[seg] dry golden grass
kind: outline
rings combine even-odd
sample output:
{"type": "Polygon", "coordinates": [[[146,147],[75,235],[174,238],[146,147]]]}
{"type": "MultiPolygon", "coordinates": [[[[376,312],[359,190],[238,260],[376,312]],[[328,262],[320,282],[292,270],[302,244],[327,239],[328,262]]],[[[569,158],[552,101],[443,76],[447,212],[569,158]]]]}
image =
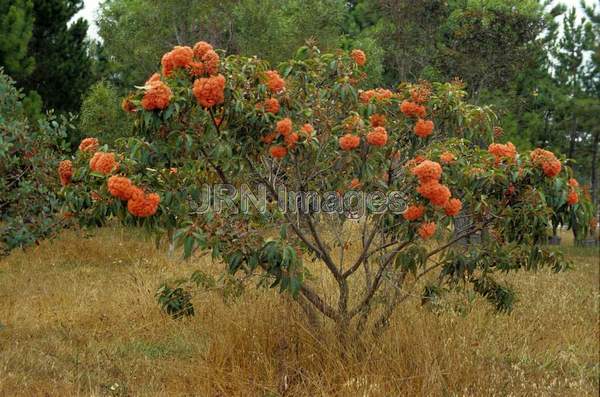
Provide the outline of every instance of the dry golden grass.
{"type": "Polygon", "coordinates": [[[273,291],[249,289],[236,301],[225,303],[218,293],[206,293],[195,296],[196,317],[175,321],[160,313],[153,294],[164,279],[187,276],[196,268],[217,269],[206,258],[190,263],[182,262],[154,249],[152,245],[124,229],[103,229],[90,239],[68,231],[59,238],[24,252],[17,252],[0,262],[0,393],[4,396],[274,396],[278,395],[313,396],[467,395],[564,396],[598,395],[599,365],[599,266],[597,252],[567,249],[577,268],[562,275],[543,272],[508,276],[521,297],[512,315],[495,315],[483,301],[469,305],[457,298],[465,311],[448,310],[438,315],[420,307],[417,299],[408,302],[394,316],[391,327],[378,343],[367,343],[368,351],[359,359],[341,353],[334,336],[327,328],[319,336],[310,331],[301,312],[292,302],[273,291]]]}

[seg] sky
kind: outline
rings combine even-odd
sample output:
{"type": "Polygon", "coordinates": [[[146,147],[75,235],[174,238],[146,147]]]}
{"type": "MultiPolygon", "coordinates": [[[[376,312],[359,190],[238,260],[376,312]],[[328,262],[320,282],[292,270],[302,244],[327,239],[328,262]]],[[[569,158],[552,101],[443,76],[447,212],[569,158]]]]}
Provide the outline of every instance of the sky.
{"type": "MultiPolygon", "coordinates": [[[[101,1],[99,0],[84,0],[84,8],[77,14],[75,18],[82,17],[89,21],[90,27],[87,34],[92,38],[97,39],[98,38],[97,27],[95,24],[95,20],[97,15],[99,5],[101,1]]],[[[577,6],[579,10],[580,0],[558,0],[554,2],[556,3],[561,2],[569,6],[577,6]]],[[[587,4],[593,4],[593,2],[599,0],[586,0],[587,4]]]]}

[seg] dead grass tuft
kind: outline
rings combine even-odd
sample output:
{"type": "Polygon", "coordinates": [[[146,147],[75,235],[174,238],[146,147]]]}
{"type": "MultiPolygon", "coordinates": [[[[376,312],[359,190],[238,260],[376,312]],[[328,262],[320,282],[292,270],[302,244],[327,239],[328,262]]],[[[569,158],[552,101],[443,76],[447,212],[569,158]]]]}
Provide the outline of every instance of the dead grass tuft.
{"type": "Polygon", "coordinates": [[[315,335],[294,303],[274,291],[249,289],[236,301],[225,301],[216,293],[197,294],[194,299],[196,317],[177,321],[162,315],[153,294],[164,279],[188,276],[194,268],[217,271],[218,267],[205,258],[188,264],[153,248],[153,244],[134,235],[130,229],[102,229],[92,238],[83,238],[74,232],[65,232],[60,238],[23,252],[16,252],[0,263],[0,395],[13,396],[166,396],[194,395],[211,396],[285,395],[304,396],[473,395],[598,396],[599,362],[599,266],[597,252],[568,249],[577,266],[575,270],[559,275],[546,272],[512,275],[507,278],[518,290],[520,301],[511,315],[495,315],[485,303],[471,304],[461,297],[439,315],[420,307],[417,298],[404,305],[394,318],[391,328],[378,343],[366,339],[367,352],[358,360],[352,352],[344,356],[328,328],[315,335]]]}

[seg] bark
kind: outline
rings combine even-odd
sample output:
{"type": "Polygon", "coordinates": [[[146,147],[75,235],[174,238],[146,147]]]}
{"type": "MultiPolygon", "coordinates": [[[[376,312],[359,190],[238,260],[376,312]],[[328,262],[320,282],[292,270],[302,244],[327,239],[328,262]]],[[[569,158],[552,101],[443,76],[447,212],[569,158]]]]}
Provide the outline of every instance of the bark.
{"type": "Polygon", "coordinates": [[[598,163],[600,160],[598,154],[600,143],[600,129],[597,129],[594,135],[593,145],[592,150],[591,175],[591,187],[592,201],[594,204],[596,211],[598,211],[599,202],[598,191],[598,163]]]}

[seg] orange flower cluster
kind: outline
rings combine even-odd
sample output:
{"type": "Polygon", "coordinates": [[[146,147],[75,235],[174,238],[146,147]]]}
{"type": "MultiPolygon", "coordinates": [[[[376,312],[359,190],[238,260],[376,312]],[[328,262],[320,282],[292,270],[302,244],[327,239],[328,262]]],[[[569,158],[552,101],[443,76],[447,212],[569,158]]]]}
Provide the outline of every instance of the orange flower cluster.
{"type": "Polygon", "coordinates": [[[277,138],[278,134],[276,131],[273,131],[262,137],[261,136],[261,140],[263,143],[270,144],[277,138]]]}
{"type": "Polygon", "coordinates": [[[369,145],[380,147],[383,147],[387,143],[388,137],[387,131],[382,127],[377,127],[370,131],[367,135],[366,139],[369,145]]]}
{"type": "Polygon", "coordinates": [[[455,156],[450,152],[445,152],[441,154],[440,159],[443,164],[449,164],[456,160],[455,156]]]}
{"type": "Polygon", "coordinates": [[[204,41],[200,41],[194,45],[193,52],[195,59],[187,66],[189,74],[195,77],[198,77],[204,75],[215,75],[219,72],[220,59],[219,55],[214,51],[212,46],[204,41]]]}
{"type": "Polygon", "coordinates": [[[567,203],[570,205],[574,205],[578,203],[579,201],[579,196],[576,190],[579,186],[579,185],[578,181],[574,178],[570,178],[568,181],[569,191],[567,198],[567,203]]]}
{"type": "Polygon", "coordinates": [[[286,156],[288,151],[286,147],[279,145],[275,145],[270,147],[270,153],[272,157],[280,159],[286,156]]]}
{"type": "Polygon", "coordinates": [[[342,150],[347,151],[352,150],[360,146],[360,137],[352,134],[346,134],[339,138],[339,145],[342,150]]]}
{"type": "Polygon", "coordinates": [[[369,119],[372,127],[385,127],[386,122],[386,118],[385,115],[381,114],[372,114],[369,119]]]}
{"type": "Polygon", "coordinates": [[[510,141],[505,144],[501,144],[495,143],[488,145],[488,152],[492,154],[495,158],[495,165],[499,164],[504,160],[511,162],[515,160],[517,152],[515,147],[510,141]]]}
{"type": "Polygon", "coordinates": [[[421,118],[425,117],[426,113],[426,108],[423,106],[417,103],[405,100],[400,104],[400,110],[405,116],[415,118],[421,118]]]}
{"type": "Polygon", "coordinates": [[[280,111],[280,106],[279,101],[275,98],[271,98],[267,99],[261,103],[257,104],[257,108],[262,109],[269,113],[276,114],[280,111]]]}
{"type": "Polygon", "coordinates": [[[108,179],[107,184],[108,190],[111,195],[120,199],[126,201],[130,199],[132,195],[134,186],[130,179],[126,177],[120,176],[112,176],[108,179]]]}
{"type": "Polygon", "coordinates": [[[421,238],[425,240],[428,239],[434,235],[436,230],[436,226],[435,222],[424,222],[419,226],[418,231],[418,233],[421,238]]]}
{"type": "Polygon", "coordinates": [[[84,138],[81,142],[79,146],[79,150],[85,152],[96,152],[99,146],[99,142],[97,138],[89,137],[88,138],[84,138]]]}
{"type": "Polygon", "coordinates": [[[425,138],[432,134],[434,128],[434,124],[432,120],[427,120],[419,119],[415,125],[414,130],[415,134],[421,138],[425,138]]]}
{"type": "Polygon", "coordinates": [[[568,194],[567,199],[568,206],[569,205],[574,205],[578,203],[579,201],[579,197],[577,192],[573,189],[572,188],[568,194]]]}
{"type": "Polygon", "coordinates": [[[414,221],[419,219],[424,215],[425,211],[425,207],[422,205],[412,205],[407,208],[403,214],[403,216],[406,220],[410,221],[414,221]]]}
{"type": "Polygon", "coordinates": [[[292,121],[290,118],[284,118],[276,123],[276,132],[285,137],[291,134],[293,128],[292,121]]]}
{"type": "Polygon", "coordinates": [[[462,201],[456,198],[451,198],[453,199],[448,200],[447,204],[444,206],[444,210],[446,214],[446,215],[454,217],[455,216],[459,214],[462,208],[462,201]]]}
{"type": "Polygon", "coordinates": [[[314,127],[310,124],[308,122],[301,127],[301,132],[303,133],[309,138],[311,137],[314,131],[314,127]]]}
{"type": "Polygon", "coordinates": [[[432,204],[439,207],[444,207],[447,203],[451,196],[451,192],[445,185],[441,184],[437,181],[432,181],[423,183],[417,188],[417,192],[422,196],[428,199],[430,202],[432,204]]]}
{"type": "Polygon", "coordinates": [[[420,183],[426,183],[432,181],[437,181],[441,178],[442,172],[442,168],[439,163],[428,160],[424,160],[418,165],[414,167],[411,171],[419,180],[420,183]]]}
{"type": "Polygon", "coordinates": [[[142,107],[146,110],[161,110],[167,108],[173,96],[171,89],[164,83],[160,79],[159,74],[155,74],[147,81],[145,86],[146,90],[141,102],[142,107]]]}
{"type": "Polygon", "coordinates": [[[73,173],[73,169],[72,162],[69,160],[64,160],[59,163],[58,170],[58,172],[60,180],[60,182],[62,186],[66,186],[70,184],[73,173]]]}
{"type": "Polygon", "coordinates": [[[451,196],[450,190],[444,185],[439,183],[442,173],[442,169],[439,163],[428,160],[424,160],[418,165],[414,167],[411,171],[419,180],[420,184],[416,191],[422,196],[426,198],[435,206],[444,207],[448,202],[451,196]]]}
{"type": "Polygon", "coordinates": [[[296,146],[297,141],[298,143],[299,138],[298,134],[294,132],[291,133],[284,137],[284,141],[286,145],[287,145],[289,149],[294,149],[296,146]]]}
{"type": "Polygon", "coordinates": [[[373,99],[378,102],[388,100],[393,98],[394,94],[390,90],[381,88],[376,88],[378,89],[373,89],[361,92],[359,96],[361,102],[365,103],[369,103],[373,99]]]}
{"type": "Polygon", "coordinates": [[[266,83],[269,90],[273,93],[280,93],[285,90],[285,81],[281,77],[277,71],[270,70],[270,71],[265,72],[266,79],[266,83]]]}
{"type": "Polygon", "coordinates": [[[169,77],[175,69],[182,68],[187,68],[193,61],[194,52],[191,47],[185,46],[175,46],[173,50],[164,54],[161,60],[162,69],[162,73],[165,77],[169,77]]]}
{"type": "Polygon", "coordinates": [[[107,175],[111,173],[118,167],[118,163],[116,161],[114,153],[96,152],[90,160],[89,164],[92,171],[107,175]]]}
{"type": "Polygon", "coordinates": [[[531,152],[530,157],[533,164],[539,167],[541,167],[545,175],[549,177],[554,177],[560,173],[562,166],[560,162],[552,152],[537,148],[531,152]]]}
{"type": "Polygon", "coordinates": [[[127,203],[127,207],[129,212],[133,215],[137,217],[147,217],[151,216],[155,214],[158,208],[160,201],[160,196],[155,193],[146,194],[143,190],[135,186],[130,189],[131,191],[130,198],[127,203]]]}
{"type": "Polygon", "coordinates": [[[358,49],[353,49],[355,50],[352,50],[350,55],[354,61],[355,61],[358,66],[364,66],[366,63],[367,59],[365,54],[362,50],[358,49]]]}
{"type": "Polygon", "coordinates": [[[410,93],[412,101],[418,104],[422,104],[428,102],[431,94],[431,90],[429,86],[421,84],[416,87],[412,88],[410,91],[410,93]]]}
{"type": "Polygon", "coordinates": [[[202,107],[211,108],[224,102],[224,95],[225,79],[223,75],[219,74],[220,75],[213,76],[206,78],[200,78],[194,81],[192,91],[198,102],[202,107]]]}
{"type": "Polygon", "coordinates": [[[208,43],[203,41],[199,41],[194,45],[193,50],[193,54],[196,58],[201,59],[205,56],[208,52],[213,50],[213,46],[208,43]]]}

